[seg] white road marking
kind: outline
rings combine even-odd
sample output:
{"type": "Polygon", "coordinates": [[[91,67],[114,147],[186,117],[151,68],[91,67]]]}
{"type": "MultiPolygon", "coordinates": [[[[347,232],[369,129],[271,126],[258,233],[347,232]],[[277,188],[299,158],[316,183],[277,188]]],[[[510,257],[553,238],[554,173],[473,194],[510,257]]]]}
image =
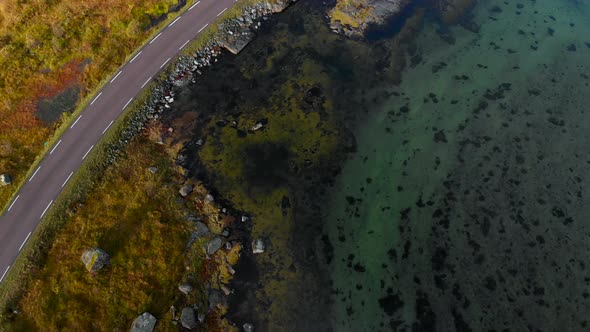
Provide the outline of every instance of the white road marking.
{"type": "Polygon", "coordinates": [[[70,129],[74,129],[72,128],[75,126],[82,116],[81,114],[71,126],[70,129]]]}
{"type": "Polygon", "coordinates": [[[41,215],[39,219],[42,219],[44,215],[52,204],[53,202],[53,200],[51,200],[41,215]]]}
{"type": "Polygon", "coordinates": [[[20,252],[25,244],[29,238],[31,234],[31,232],[29,232],[27,236],[20,246],[18,251],[20,252]]]}
{"type": "Polygon", "coordinates": [[[201,2],[199,0],[198,2],[194,4],[190,7],[189,8],[188,10],[191,10],[201,2]]]}
{"type": "Polygon", "coordinates": [[[20,196],[21,195],[17,195],[17,196],[13,202],[12,203],[7,210],[8,213],[19,198],[20,196]]]}
{"type": "Polygon", "coordinates": [[[228,8],[226,6],[226,8],[221,11],[221,12],[217,14],[217,17],[221,16],[228,8]]]}
{"type": "Polygon", "coordinates": [[[62,140],[59,140],[58,142],[53,148],[50,152],[49,154],[51,155],[54,151],[60,144],[62,140]]]}
{"type": "Polygon", "coordinates": [[[10,268],[10,266],[8,266],[4,272],[2,276],[1,278],[0,276],[0,283],[2,282],[5,276],[10,268]]]}
{"type": "Polygon", "coordinates": [[[61,187],[63,188],[69,180],[73,174],[73,172],[70,173],[70,174],[62,185],[61,187]]]}
{"type": "Polygon", "coordinates": [[[150,44],[151,44],[162,34],[160,33],[152,39],[149,43],[150,44]]]}
{"type": "Polygon", "coordinates": [[[42,167],[40,166],[39,166],[32,176],[30,178],[28,182],[31,182],[32,180],[40,169],[42,167]]]}
{"type": "Polygon", "coordinates": [[[143,51],[141,51],[137,53],[130,61],[131,64],[142,52],[143,51]]]}
{"type": "Polygon", "coordinates": [[[198,32],[199,33],[206,28],[209,24],[208,23],[204,25],[198,32]]]}
{"type": "Polygon", "coordinates": [[[181,16],[178,17],[172,22],[167,26],[170,27],[176,23],[177,21],[181,19],[181,16]]]}
{"type": "Polygon", "coordinates": [[[130,104],[133,99],[134,98],[130,98],[127,103],[123,106],[122,110],[123,110],[130,104]]]}
{"type": "Polygon", "coordinates": [[[100,92],[92,101],[90,104],[90,105],[94,105],[93,104],[102,94],[102,92],[100,92]]]}
{"type": "Polygon", "coordinates": [[[119,71],[115,77],[109,82],[112,83],[116,80],[116,79],[122,72],[123,71],[119,71]]]}
{"type": "Polygon", "coordinates": [[[83,161],[87,156],[94,146],[93,144],[84,155],[82,158],[83,161]]]}
{"type": "Polygon", "coordinates": [[[102,132],[103,136],[105,133],[110,127],[113,123],[113,119],[109,124],[102,132]]]}
{"type": "Polygon", "coordinates": [[[141,87],[142,88],[144,88],[146,84],[150,81],[152,77],[149,78],[145,81],[141,87]]]}
{"type": "Polygon", "coordinates": [[[169,58],[160,66],[160,70],[161,69],[169,62],[171,58],[169,58]]]}
{"type": "Polygon", "coordinates": [[[191,40],[187,40],[179,49],[180,50],[182,50],[190,41],[191,40]]]}

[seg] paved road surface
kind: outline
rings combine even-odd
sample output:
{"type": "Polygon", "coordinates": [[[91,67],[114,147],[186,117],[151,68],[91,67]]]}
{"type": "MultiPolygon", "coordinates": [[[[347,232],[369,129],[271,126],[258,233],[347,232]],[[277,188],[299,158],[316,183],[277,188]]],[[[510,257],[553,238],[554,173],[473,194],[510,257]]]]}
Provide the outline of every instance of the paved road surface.
{"type": "Polygon", "coordinates": [[[233,5],[238,0],[201,0],[187,9],[182,15],[166,27],[117,73],[75,121],[40,163],[38,168],[21,189],[4,215],[0,217],[0,282],[2,282],[21,249],[49,207],[58,196],[65,184],[80,166],[83,160],[129,103],[160,70],[172,58],[191,40],[209,24],[213,23],[225,10],[233,5]]]}

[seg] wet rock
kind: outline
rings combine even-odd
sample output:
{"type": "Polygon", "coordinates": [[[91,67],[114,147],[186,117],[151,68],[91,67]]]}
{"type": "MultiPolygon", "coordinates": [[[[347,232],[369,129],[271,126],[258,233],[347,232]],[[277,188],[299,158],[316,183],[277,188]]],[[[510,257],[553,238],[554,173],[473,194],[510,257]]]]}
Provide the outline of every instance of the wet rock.
{"type": "Polygon", "coordinates": [[[193,288],[190,284],[184,283],[186,284],[182,284],[178,286],[179,291],[186,295],[188,295],[193,292],[193,288]]]}
{"type": "Polygon", "coordinates": [[[133,321],[130,332],[152,332],[154,329],[157,321],[155,317],[148,312],[145,312],[138,317],[133,321]]]}
{"type": "Polygon", "coordinates": [[[179,192],[182,197],[185,197],[192,193],[194,186],[190,184],[185,184],[187,185],[182,186],[179,192]]]}
{"type": "Polygon", "coordinates": [[[197,325],[197,318],[196,320],[195,310],[191,307],[186,307],[182,309],[180,321],[182,326],[190,330],[190,329],[194,329],[197,325]]]}
{"type": "Polygon", "coordinates": [[[409,2],[408,0],[351,0],[349,1],[337,1],[336,6],[330,11],[329,15],[331,19],[330,28],[334,31],[349,36],[361,36],[370,25],[378,25],[382,24],[389,18],[400,12],[409,2]]]}
{"type": "Polygon", "coordinates": [[[221,248],[223,244],[223,240],[219,237],[215,237],[215,238],[207,243],[206,250],[208,255],[212,255],[216,252],[221,248]]]}
{"type": "Polygon", "coordinates": [[[12,177],[8,174],[1,174],[0,177],[0,185],[4,186],[8,185],[12,183],[12,177]]]}
{"type": "Polygon", "coordinates": [[[243,327],[243,331],[246,332],[252,332],[254,331],[254,327],[253,324],[249,323],[245,323],[241,326],[243,327]]]}
{"type": "Polygon", "coordinates": [[[101,249],[97,248],[92,248],[87,250],[82,254],[81,259],[84,264],[86,268],[89,272],[97,272],[99,271],[109,264],[110,260],[110,256],[106,252],[101,249]]]}
{"type": "Polygon", "coordinates": [[[252,243],[252,251],[255,255],[256,254],[264,253],[266,248],[264,241],[260,238],[256,238],[252,243]]]}

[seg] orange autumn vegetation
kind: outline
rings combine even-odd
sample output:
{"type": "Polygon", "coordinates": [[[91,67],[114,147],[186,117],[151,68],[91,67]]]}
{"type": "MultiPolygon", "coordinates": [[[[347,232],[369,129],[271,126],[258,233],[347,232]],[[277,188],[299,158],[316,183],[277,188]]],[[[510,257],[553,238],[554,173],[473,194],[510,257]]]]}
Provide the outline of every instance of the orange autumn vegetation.
{"type": "MultiPolygon", "coordinates": [[[[177,286],[186,272],[198,273],[199,260],[193,260],[197,270],[186,270],[190,264],[185,256],[189,225],[183,220],[177,201],[176,186],[170,184],[178,182],[178,174],[162,147],[139,136],[129,144],[126,156],[107,169],[102,179],[88,194],[86,201],[78,205],[76,213],[71,215],[56,237],[44,263],[27,276],[31,283],[19,303],[20,313],[10,322],[5,322],[9,331],[110,331],[130,326],[133,318],[147,310],[159,318],[165,317],[171,304],[178,295],[177,286]],[[100,247],[111,255],[111,265],[93,275],[85,270],[80,258],[86,248],[100,247]],[[157,174],[153,174],[146,169],[151,166],[158,166],[157,174]]],[[[166,321],[159,327],[164,330],[172,325],[166,321]]],[[[201,248],[193,247],[200,254],[201,248]]]]}
{"type": "MultiPolygon", "coordinates": [[[[35,114],[40,98],[51,97],[73,85],[80,85],[82,97],[91,91],[123,62],[126,56],[139,46],[150,32],[151,20],[166,13],[177,0],[0,0],[0,173],[10,173],[17,182],[23,178],[37,155],[42,151],[44,142],[53,134],[58,124],[44,124],[36,118],[35,114]]],[[[0,188],[0,205],[4,205],[14,190],[14,186],[0,188]]]]}

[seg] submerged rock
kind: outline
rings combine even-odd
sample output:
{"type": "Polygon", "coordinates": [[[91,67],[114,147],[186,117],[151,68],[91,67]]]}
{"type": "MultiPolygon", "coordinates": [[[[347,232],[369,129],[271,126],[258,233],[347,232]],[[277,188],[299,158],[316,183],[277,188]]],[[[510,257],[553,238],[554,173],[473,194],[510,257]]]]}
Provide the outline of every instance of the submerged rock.
{"type": "Polygon", "coordinates": [[[92,248],[87,250],[82,254],[81,259],[84,264],[86,268],[90,272],[97,272],[109,264],[110,260],[110,256],[106,252],[101,249],[97,248],[92,248]]]}
{"type": "Polygon", "coordinates": [[[252,251],[255,255],[256,254],[264,253],[266,248],[264,241],[260,238],[258,238],[252,242],[252,251]]]}
{"type": "Polygon", "coordinates": [[[157,321],[155,317],[148,312],[144,312],[144,313],[136,318],[133,322],[131,328],[130,332],[152,332],[154,329],[157,321]]]}
{"type": "Polygon", "coordinates": [[[254,327],[253,324],[249,323],[244,323],[242,327],[243,327],[243,331],[246,332],[252,332],[254,331],[254,327]]]}

